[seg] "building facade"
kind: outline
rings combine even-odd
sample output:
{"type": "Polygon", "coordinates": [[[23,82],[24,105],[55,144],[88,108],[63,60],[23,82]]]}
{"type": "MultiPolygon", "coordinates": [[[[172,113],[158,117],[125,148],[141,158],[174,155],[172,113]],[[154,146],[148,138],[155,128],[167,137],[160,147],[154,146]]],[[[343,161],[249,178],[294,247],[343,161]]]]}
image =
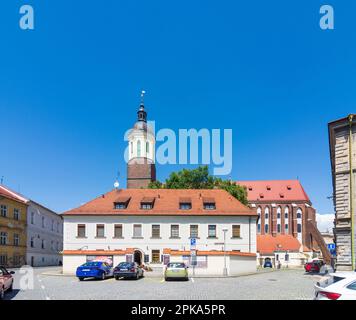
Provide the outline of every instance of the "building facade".
{"type": "Polygon", "coordinates": [[[3,262],[7,260],[7,266],[21,266],[27,264],[35,267],[40,266],[52,266],[62,264],[63,228],[63,220],[61,216],[42,205],[29,199],[5,186],[0,186],[1,218],[0,216],[1,233],[0,255],[3,262]]]}
{"type": "Polygon", "coordinates": [[[258,263],[262,265],[266,258],[271,260],[275,264],[299,266],[304,264],[308,260],[322,253],[326,261],[329,262],[330,256],[324,241],[316,225],[316,216],[315,211],[309,198],[298,180],[268,180],[266,181],[240,181],[238,184],[245,186],[247,190],[249,204],[255,211],[259,218],[257,226],[257,250],[259,257],[258,263]]]}
{"type": "Polygon", "coordinates": [[[33,201],[29,201],[28,204],[27,227],[27,250],[26,255],[28,264],[35,267],[42,266],[57,266],[62,264],[62,257],[61,253],[63,245],[63,220],[61,216],[47,208],[33,201]]]}
{"type": "Polygon", "coordinates": [[[123,261],[133,261],[150,266],[163,268],[169,261],[182,261],[194,266],[197,274],[223,274],[225,262],[228,275],[252,272],[256,270],[256,228],[257,216],[255,212],[243,205],[224,190],[179,190],[157,189],[124,189],[122,190],[113,190],[98,198],[76,209],[71,210],[63,214],[64,222],[64,236],[63,269],[64,273],[74,273],[79,265],[93,259],[110,259],[115,265],[123,261]],[[195,239],[196,243],[192,248],[190,239],[195,239]]]}
{"type": "Polygon", "coordinates": [[[335,226],[334,230],[336,249],[336,268],[338,271],[347,270],[355,270],[355,237],[356,233],[355,228],[355,191],[356,185],[355,180],[356,158],[356,116],[352,114],[347,117],[334,121],[328,124],[331,165],[333,188],[333,197],[335,212],[335,226]]]}
{"type": "Polygon", "coordinates": [[[18,267],[26,263],[26,257],[27,219],[27,199],[24,198],[9,190],[0,186],[0,265],[8,267],[18,267]]]}
{"type": "Polygon", "coordinates": [[[146,188],[149,184],[151,182],[156,180],[155,153],[155,138],[153,129],[147,123],[147,114],[143,102],[142,102],[137,113],[137,121],[134,126],[130,131],[128,135],[128,152],[127,175],[127,188],[146,188]]]}

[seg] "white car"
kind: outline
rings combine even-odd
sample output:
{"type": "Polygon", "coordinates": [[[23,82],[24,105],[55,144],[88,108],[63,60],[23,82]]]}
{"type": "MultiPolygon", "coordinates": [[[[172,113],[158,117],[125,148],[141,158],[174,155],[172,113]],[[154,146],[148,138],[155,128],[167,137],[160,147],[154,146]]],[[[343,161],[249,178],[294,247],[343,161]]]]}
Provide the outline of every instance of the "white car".
{"type": "Polygon", "coordinates": [[[315,295],[314,300],[356,300],[356,272],[349,271],[351,272],[341,272],[331,273],[322,278],[314,287],[315,289],[315,295]]]}

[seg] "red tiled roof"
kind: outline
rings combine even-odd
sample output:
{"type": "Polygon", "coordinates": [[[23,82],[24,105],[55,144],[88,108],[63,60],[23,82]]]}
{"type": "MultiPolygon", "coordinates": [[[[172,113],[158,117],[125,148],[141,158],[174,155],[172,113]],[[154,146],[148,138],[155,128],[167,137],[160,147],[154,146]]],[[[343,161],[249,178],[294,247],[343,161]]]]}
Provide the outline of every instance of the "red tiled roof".
{"type": "Polygon", "coordinates": [[[123,189],[117,190],[115,189],[77,208],[67,211],[63,215],[152,215],[206,215],[212,216],[217,215],[228,215],[257,216],[256,212],[244,205],[224,190],[214,189],[135,189],[123,189]],[[126,209],[114,209],[114,202],[120,197],[132,197],[126,209]],[[179,201],[182,197],[191,199],[192,210],[179,210],[179,201]],[[203,198],[207,197],[215,200],[216,210],[205,210],[203,206],[203,198]],[[153,209],[141,209],[141,201],[145,198],[154,198],[154,202],[153,209]]]}
{"type": "Polygon", "coordinates": [[[295,252],[300,250],[301,245],[297,238],[290,235],[277,235],[275,238],[271,235],[257,235],[257,251],[261,254],[273,254],[274,251],[290,251],[295,252]]]}
{"type": "Polygon", "coordinates": [[[246,186],[248,195],[249,202],[258,201],[258,200],[265,201],[304,201],[311,202],[308,196],[305,192],[299,180],[267,180],[263,181],[236,181],[240,185],[246,186]]]}
{"type": "Polygon", "coordinates": [[[25,198],[21,195],[20,194],[15,192],[4,186],[0,186],[0,195],[5,197],[8,198],[21,202],[26,204],[29,200],[25,198]]]}

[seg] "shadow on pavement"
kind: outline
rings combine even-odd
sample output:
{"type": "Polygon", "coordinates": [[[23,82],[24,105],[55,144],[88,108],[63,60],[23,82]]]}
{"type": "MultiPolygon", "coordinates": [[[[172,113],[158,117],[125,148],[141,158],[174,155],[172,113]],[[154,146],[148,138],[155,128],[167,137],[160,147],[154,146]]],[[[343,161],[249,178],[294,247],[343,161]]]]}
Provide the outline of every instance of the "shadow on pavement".
{"type": "Polygon", "coordinates": [[[18,289],[14,289],[11,291],[7,291],[5,294],[4,300],[11,300],[18,294],[20,290],[18,289]]]}

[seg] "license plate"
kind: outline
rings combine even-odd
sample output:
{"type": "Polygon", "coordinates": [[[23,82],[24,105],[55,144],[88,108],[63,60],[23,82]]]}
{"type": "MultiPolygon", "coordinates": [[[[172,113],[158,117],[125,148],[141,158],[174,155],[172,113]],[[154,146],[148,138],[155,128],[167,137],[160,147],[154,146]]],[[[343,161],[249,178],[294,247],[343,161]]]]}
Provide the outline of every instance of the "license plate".
{"type": "Polygon", "coordinates": [[[90,269],[83,269],[82,271],[86,272],[90,271],[90,269]]]}
{"type": "Polygon", "coordinates": [[[171,270],[174,272],[179,272],[179,270],[171,270]]]}
{"type": "Polygon", "coordinates": [[[121,271],[127,271],[129,269],[121,269],[121,271]]]}

